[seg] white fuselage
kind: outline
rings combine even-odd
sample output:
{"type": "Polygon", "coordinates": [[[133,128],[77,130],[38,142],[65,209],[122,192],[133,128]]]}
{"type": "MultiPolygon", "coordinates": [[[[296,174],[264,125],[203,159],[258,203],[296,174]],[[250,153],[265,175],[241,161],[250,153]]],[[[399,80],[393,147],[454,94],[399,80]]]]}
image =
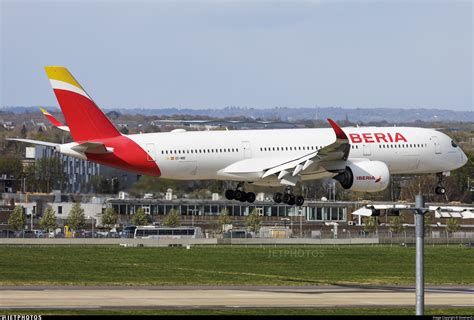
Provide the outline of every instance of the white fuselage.
{"type": "MultiPolygon", "coordinates": [[[[306,155],[334,142],[336,138],[332,128],[319,128],[317,129],[281,129],[218,131],[191,131],[177,130],[172,132],[129,135],[129,137],[150,154],[150,161],[155,161],[160,169],[162,178],[185,180],[202,180],[207,179],[230,180],[241,180],[240,177],[230,177],[222,174],[222,169],[245,159],[251,159],[279,163],[306,155]]],[[[466,163],[467,158],[460,148],[452,144],[452,139],[444,133],[431,129],[408,127],[348,127],[343,129],[348,136],[351,143],[349,159],[362,159],[385,162],[391,174],[419,174],[445,172],[459,168],[466,163]]],[[[259,176],[248,176],[245,181],[259,181],[259,176]]],[[[318,177],[304,175],[301,180],[310,180],[318,177]]]]}

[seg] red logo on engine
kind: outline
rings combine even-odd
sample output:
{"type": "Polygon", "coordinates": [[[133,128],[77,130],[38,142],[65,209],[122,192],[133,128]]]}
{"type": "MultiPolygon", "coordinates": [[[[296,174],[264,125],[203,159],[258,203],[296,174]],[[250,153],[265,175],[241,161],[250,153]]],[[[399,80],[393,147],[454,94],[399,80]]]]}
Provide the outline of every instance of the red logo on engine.
{"type": "Polygon", "coordinates": [[[400,142],[400,141],[404,142],[408,142],[407,140],[402,134],[398,132],[394,134],[390,133],[364,133],[360,134],[356,133],[350,133],[349,136],[352,143],[378,143],[383,142],[387,143],[400,142]]]}

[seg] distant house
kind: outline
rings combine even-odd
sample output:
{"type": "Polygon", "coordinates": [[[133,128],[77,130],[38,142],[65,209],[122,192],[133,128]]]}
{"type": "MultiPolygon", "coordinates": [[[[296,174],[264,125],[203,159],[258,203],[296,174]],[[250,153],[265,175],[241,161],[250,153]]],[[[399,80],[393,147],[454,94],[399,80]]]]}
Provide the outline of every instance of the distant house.
{"type": "Polygon", "coordinates": [[[3,127],[8,130],[11,130],[15,128],[15,122],[11,121],[4,121],[2,124],[3,127]]]}

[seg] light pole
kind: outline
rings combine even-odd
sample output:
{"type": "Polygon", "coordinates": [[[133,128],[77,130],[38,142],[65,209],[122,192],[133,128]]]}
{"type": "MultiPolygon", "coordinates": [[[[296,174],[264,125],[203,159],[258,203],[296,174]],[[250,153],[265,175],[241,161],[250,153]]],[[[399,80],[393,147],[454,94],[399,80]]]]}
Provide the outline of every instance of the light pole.
{"type": "Polygon", "coordinates": [[[359,209],[352,213],[353,214],[367,216],[378,216],[381,209],[398,209],[409,210],[415,214],[416,242],[416,315],[423,315],[424,311],[424,214],[430,210],[425,207],[425,199],[421,194],[415,196],[415,207],[411,207],[410,205],[373,205],[359,209]]]}
{"type": "Polygon", "coordinates": [[[94,227],[95,219],[91,216],[87,217],[91,219],[91,230],[92,228],[91,233],[91,238],[94,238],[94,227]]]}
{"type": "Polygon", "coordinates": [[[425,200],[424,196],[420,194],[416,196],[415,200],[415,204],[416,242],[416,315],[424,315],[424,214],[428,211],[424,208],[425,206],[425,200]]]}
{"type": "MultiPolygon", "coordinates": [[[[434,211],[437,218],[446,218],[453,217],[453,213],[457,218],[466,219],[474,219],[474,210],[470,207],[446,206],[439,207],[435,206],[425,207],[425,200],[424,196],[420,194],[415,197],[415,208],[407,204],[385,204],[369,205],[361,208],[353,212],[352,215],[367,216],[375,216],[379,215],[381,209],[387,210],[391,209],[404,210],[409,210],[415,214],[416,246],[416,315],[423,315],[424,311],[424,214],[430,211],[434,211]]],[[[405,237],[405,244],[406,242],[406,231],[404,231],[405,237]]]]}

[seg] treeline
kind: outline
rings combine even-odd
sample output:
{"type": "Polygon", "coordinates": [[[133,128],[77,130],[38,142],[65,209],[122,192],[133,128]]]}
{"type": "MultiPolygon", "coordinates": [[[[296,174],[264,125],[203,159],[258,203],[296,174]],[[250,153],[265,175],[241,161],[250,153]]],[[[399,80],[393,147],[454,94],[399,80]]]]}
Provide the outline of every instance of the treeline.
{"type": "Polygon", "coordinates": [[[8,155],[0,158],[0,173],[6,175],[7,179],[22,180],[22,191],[29,192],[37,192],[48,193],[55,189],[62,189],[66,181],[66,177],[64,171],[62,163],[58,157],[44,157],[39,159],[34,162],[23,165],[22,159],[15,155],[8,155]]]}

